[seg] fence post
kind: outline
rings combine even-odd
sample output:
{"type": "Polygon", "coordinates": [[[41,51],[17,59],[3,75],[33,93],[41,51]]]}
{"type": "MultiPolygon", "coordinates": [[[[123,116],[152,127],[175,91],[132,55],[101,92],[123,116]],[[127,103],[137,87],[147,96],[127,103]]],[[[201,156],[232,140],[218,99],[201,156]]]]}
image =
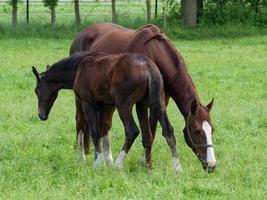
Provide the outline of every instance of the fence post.
{"type": "Polygon", "coordinates": [[[115,0],[111,0],[112,4],[112,23],[116,23],[116,13],[115,0]]]}
{"type": "Polygon", "coordinates": [[[29,23],[29,0],[27,0],[26,3],[26,19],[28,25],[29,23]]]}
{"type": "Polygon", "coordinates": [[[158,12],[158,0],[155,0],[155,16],[156,18],[158,14],[157,10],[158,12]]]}
{"type": "Polygon", "coordinates": [[[147,22],[148,24],[151,23],[151,5],[150,0],[146,0],[147,12],[147,22]]]}

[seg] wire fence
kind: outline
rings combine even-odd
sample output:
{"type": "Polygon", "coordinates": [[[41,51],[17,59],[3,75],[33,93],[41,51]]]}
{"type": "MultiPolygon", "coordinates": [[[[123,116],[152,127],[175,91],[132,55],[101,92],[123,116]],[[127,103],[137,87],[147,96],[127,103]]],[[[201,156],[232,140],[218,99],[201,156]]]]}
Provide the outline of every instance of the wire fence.
{"type": "MultiPolygon", "coordinates": [[[[79,0],[80,8],[80,15],[82,21],[104,21],[111,21],[112,12],[111,9],[111,0],[79,0]]],[[[118,19],[122,18],[127,19],[132,19],[137,17],[146,19],[146,0],[116,0],[116,12],[118,19]]],[[[36,21],[43,23],[50,23],[50,10],[44,6],[42,0],[29,0],[29,13],[30,23],[36,21]]],[[[58,5],[56,8],[57,23],[73,22],[75,14],[74,13],[74,5],[73,0],[59,0],[58,5]]],[[[12,18],[12,6],[6,1],[0,0],[0,22],[10,22],[12,18]]],[[[18,15],[18,23],[26,21],[26,0],[24,0],[18,4],[17,17],[18,15]]],[[[158,0],[158,14],[162,13],[163,9],[163,1],[158,0]]],[[[155,12],[155,1],[151,1],[152,18],[155,12]]]]}

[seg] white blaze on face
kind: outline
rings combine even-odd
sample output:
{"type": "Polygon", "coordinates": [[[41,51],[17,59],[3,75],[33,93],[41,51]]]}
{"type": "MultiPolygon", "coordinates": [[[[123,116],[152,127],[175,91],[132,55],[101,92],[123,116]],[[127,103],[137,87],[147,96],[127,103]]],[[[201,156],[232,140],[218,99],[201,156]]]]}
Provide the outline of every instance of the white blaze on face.
{"type": "MultiPolygon", "coordinates": [[[[202,128],[204,131],[205,132],[207,145],[212,145],[212,138],[211,134],[212,130],[210,125],[205,119],[202,124],[202,128]]],[[[208,166],[212,166],[211,167],[216,165],[216,161],[214,152],[214,148],[212,147],[208,147],[207,150],[207,160],[206,160],[208,164],[208,166]]]]}

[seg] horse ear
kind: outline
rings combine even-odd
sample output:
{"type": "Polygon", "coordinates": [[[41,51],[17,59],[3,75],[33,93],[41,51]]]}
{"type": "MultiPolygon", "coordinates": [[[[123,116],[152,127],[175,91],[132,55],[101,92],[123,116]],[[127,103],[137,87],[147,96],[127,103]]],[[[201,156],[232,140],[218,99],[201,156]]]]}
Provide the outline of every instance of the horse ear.
{"type": "Polygon", "coordinates": [[[206,106],[208,109],[210,111],[212,107],[214,100],[214,98],[213,98],[210,103],[206,106]]]}
{"type": "Polygon", "coordinates": [[[191,113],[194,115],[196,113],[197,109],[197,103],[196,99],[192,101],[191,106],[191,113]]]}
{"type": "Polygon", "coordinates": [[[34,75],[35,75],[38,80],[40,79],[40,76],[38,72],[34,66],[32,66],[32,71],[34,75]]]}

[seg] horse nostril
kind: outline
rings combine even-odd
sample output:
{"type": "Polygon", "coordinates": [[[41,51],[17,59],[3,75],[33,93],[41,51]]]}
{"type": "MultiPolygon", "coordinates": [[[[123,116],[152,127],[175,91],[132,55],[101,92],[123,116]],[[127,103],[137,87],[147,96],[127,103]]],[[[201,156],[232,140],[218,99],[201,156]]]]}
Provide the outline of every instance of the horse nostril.
{"type": "Polygon", "coordinates": [[[39,118],[44,121],[48,119],[48,116],[47,115],[42,113],[38,113],[39,118]]]}
{"type": "Polygon", "coordinates": [[[216,162],[208,162],[207,165],[209,168],[215,168],[216,166],[216,162]]]}
{"type": "Polygon", "coordinates": [[[207,168],[206,168],[208,172],[209,173],[215,172],[214,171],[216,167],[216,163],[207,163],[207,168]]]}

